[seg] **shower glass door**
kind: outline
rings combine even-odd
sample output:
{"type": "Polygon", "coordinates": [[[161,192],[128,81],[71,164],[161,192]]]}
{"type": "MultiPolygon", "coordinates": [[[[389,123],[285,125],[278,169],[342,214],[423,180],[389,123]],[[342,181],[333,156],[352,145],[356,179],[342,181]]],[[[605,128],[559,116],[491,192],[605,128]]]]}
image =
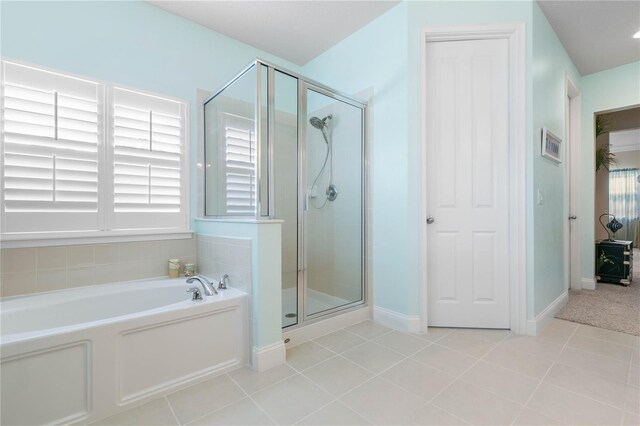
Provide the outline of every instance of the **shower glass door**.
{"type": "Polygon", "coordinates": [[[307,84],[306,95],[306,142],[302,162],[302,180],[305,186],[303,192],[304,218],[302,228],[304,245],[302,277],[304,284],[304,310],[306,318],[312,318],[363,301],[363,164],[363,108],[307,84]]]}

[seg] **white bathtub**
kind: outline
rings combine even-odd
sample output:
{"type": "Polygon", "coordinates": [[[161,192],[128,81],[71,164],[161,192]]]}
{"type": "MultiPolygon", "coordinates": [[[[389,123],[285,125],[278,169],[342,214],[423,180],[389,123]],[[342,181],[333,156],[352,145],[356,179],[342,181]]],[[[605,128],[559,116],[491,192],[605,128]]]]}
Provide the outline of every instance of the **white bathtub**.
{"type": "Polygon", "coordinates": [[[246,294],[231,288],[201,301],[192,301],[184,279],[165,279],[103,285],[4,299],[0,302],[1,408],[0,423],[8,425],[35,424],[85,423],[116,413],[157,395],[165,394],[197,381],[246,364],[249,345],[247,335],[248,319],[246,294]]]}

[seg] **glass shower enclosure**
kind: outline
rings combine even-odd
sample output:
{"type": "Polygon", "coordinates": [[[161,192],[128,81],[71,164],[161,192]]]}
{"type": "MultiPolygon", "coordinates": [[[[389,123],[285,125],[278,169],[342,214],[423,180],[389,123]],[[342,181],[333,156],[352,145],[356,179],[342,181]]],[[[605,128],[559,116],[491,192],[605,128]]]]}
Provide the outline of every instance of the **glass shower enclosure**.
{"type": "Polygon", "coordinates": [[[325,86],[261,60],[255,60],[218,92],[204,103],[205,165],[205,216],[231,219],[282,220],[282,327],[291,327],[361,305],[365,302],[365,150],[365,120],[366,104],[339,93],[325,86]]]}

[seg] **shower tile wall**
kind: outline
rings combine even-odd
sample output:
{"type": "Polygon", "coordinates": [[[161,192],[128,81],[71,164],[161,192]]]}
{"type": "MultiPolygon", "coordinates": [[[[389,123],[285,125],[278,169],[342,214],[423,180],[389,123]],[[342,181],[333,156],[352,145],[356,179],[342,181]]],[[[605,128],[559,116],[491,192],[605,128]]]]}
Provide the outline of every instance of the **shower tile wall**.
{"type": "MultiPolygon", "coordinates": [[[[338,198],[320,210],[310,207],[308,213],[307,243],[308,257],[307,266],[308,288],[347,301],[358,301],[361,296],[361,201],[361,170],[360,163],[356,164],[357,159],[361,158],[361,138],[359,121],[347,119],[349,112],[353,112],[353,107],[339,102],[334,102],[327,107],[310,112],[309,116],[324,117],[331,113],[334,117],[330,122],[331,135],[333,143],[333,183],[337,186],[339,193],[338,198]]],[[[307,176],[309,189],[320,170],[324,161],[326,148],[321,132],[311,128],[308,132],[307,158],[308,166],[307,176]]],[[[327,180],[318,183],[317,200],[311,199],[311,206],[315,203],[321,206],[324,196],[327,180]]]]}
{"type": "Polygon", "coordinates": [[[1,249],[0,278],[1,297],[51,291],[75,287],[168,276],[168,258],[181,258],[184,264],[196,262],[196,237],[187,239],[178,239],[138,242],[43,247],[33,248],[1,249]]]}

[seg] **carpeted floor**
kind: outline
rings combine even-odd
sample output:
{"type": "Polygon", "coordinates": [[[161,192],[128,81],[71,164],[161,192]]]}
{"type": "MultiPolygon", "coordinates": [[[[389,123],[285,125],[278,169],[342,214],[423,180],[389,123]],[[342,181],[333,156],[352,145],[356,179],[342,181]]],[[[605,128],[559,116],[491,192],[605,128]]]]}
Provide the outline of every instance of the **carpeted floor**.
{"type": "Polygon", "coordinates": [[[640,251],[637,247],[634,251],[633,266],[633,279],[630,287],[614,284],[598,283],[596,291],[588,290],[569,290],[569,303],[555,316],[557,318],[602,328],[640,336],[640,251]]]}

